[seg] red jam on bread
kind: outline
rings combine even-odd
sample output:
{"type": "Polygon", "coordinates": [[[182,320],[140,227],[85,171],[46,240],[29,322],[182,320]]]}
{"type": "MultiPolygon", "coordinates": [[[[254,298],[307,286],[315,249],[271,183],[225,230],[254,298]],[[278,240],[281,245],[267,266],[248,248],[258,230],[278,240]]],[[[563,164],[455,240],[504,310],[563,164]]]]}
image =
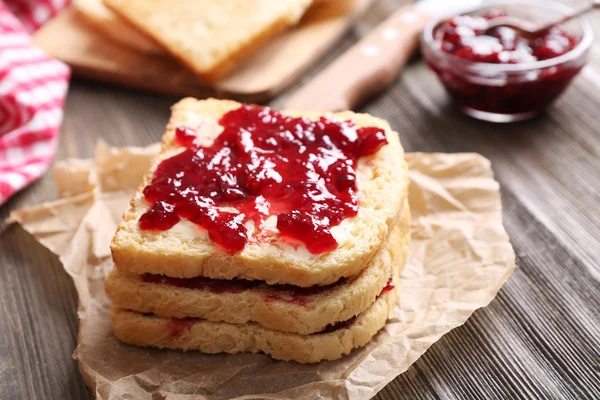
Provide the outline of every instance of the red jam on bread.
{"type": "Polygon", "coordinates": [[[240,293],[253,288],[259,285],[260,281],[236,279],[227,280],[223,279],[213,279],[200,276],[192,278],[175,278],[162,275],[146,273],[140,276],[143,282],[150,283],[161,284],[190,289],[207,289],[216,294],[229,293],[240,293]]]}
{"type": "MultiPolygon", "coordinates": [[[[237,279],[235,278],[230,280],[220,279],[213,279],[204,277],[186,278],[175,278],[162,275],[152,274],[147,273],[140,276],[143,282],[166,285],[190,289],[205,289],[217,294],[228,293],[240,293],[257,287],[262,284],[269,288],[269,292],[264,299],[266,301],[281,301],[306,306],[313,300],[312,296],[324,294],[346,283],[347,278],[341,278],[337,281],[329,285],[302,287],[286,284],[281,284],[267,285],[260,281],[237,279]]],[[[377,298],[394,289],[393,277],[390,277],[387,283],[382,289],[377,298]]]]}
{"type": "Polygon", "coordinates": [[[378,298],[382,296],[384,294],[391,291],[395,288],[395,286],[393,282],[393,277],[390,277],[385,287],[383,288],[381,292],[377,297],[378,298]]]}
{"type": "MultiPolygon", "coordinates": [[[[196,322],[202,321],[201,319],[195,318],[184,318],[180,319],[176,318],[170,318],[166,323],[167,328],[170,336],[173,337],[179,337],[188,332],[196,322]]],[[[314,335],[331,333],[336,331],[350,328],[355,322],[358,316],[355,316],[345,321],[341,321],[333,324],[328,325],[321,331],[312,334],[314,335]]]]}
{"type": "Polygon", "coordinates": [[[211,240],[230,253],[242,251],[249,239],[245,222],[252,220],[259,232],[269,216],[277,216],[277,228],[283,236],[303,243],[312,254],[319,254],[333,250],[338,246],[329,229],[358,213],[358,200],[355,169],[360,158],[375,153],[387,143],[384,129],[370,127],[359,128],[351,121],[340,122],[322,118],[314,122],[306,118],[286,116],[268,108],[244,105],[223,115],[219,122],[224,129],[211,146],[201,146],[196,139],[196,132],[187,127],[177,127],[176,142],[186,149],[179,154],[163,161],[158,165],[151,183],[142,191],[151,208],[138,220],[140,228],[146,230],[167,230],[183,218],[196,224],[207,231],[211,240]],[[234,207],[238,212],[223,211],[222,207],[234,207]]]}
{"type": "MultiPolygon", "coordinates": [[[[310,301],[310,297],[302,297],[321,293],[332,287],[344,282],[343,279],[332,285],[322,287],[302,288],[289,285],[275,285],[270,287],[282,286],[275,290],[282,292],[288,292],[287,296],[283,294],[268,295],[267,301],[282,301],[296,303],[302,306],[306,306],[310,301]]],[[[179,336],[189,330],[196,321],[202,321],[198,318],[189,317],[185,318],[172,318],[168,320],[167,325],[171,336],[179,336]]],[[[334,323],[328,325],[320,331],[313,334],[324,334],[350,328],[356,320],[358,316],[354,316],[347,320],[334,323]]],[[[376,298],[377,301],[383,295],[394,289],[393,277],[390,277],[389,281],[376,298]]],[[[165,284],[173,284],[180,286],[174,281],[166,280],[158,282],[165,284]]],[[[190,279],[182,279],[181,281],[193,281],[190,279]]],[[[209,287],[212,291],[214,287],[209,287]]]]}

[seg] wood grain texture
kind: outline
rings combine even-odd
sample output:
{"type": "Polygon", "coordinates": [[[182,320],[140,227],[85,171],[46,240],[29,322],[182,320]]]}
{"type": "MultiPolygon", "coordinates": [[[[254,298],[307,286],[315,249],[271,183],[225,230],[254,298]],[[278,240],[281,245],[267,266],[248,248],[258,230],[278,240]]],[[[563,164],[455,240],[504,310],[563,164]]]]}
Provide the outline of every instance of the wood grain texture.
{"type": "MultiPolygon", "coordinates": [[[[600,395],[600,122],[597,115],[600,104],[600,47],[597,43],[590,66],[547,114],[537,120],[506,126],[493,125],[468,119],[452,107],[442,88],[420,59],[412,62],[390,90],[360,110],[388,119],[409,151],[476,151],[491,159],[502,188],[504,221],[517,255],[518,268],[492,304],[474,314],[465,325],[447,334],[407,371],[380,392],[378,399],[598,399],[600,395]]],[[[0,225],[0,399],[76,399],[91,398],[71,357],[75,344],[77,298],[70,279],[52,254],[37,244],[20,227],[0,225]]],[[[159,140],[175,98],[155,96],[77,80],[71,85],[57,158],[90,156],[99,137],[114,145],[145,145],[159,140]]],[[[313,68],[312,75],[398,7],[401,1],[381,1],[333,53],[313,68]]],[[[16,208],[56,198],[57,193],[48,175],[0,208],[0,221],[16,208]]],[[[589,17],[600,37],[600,13],[589,17]]],[[[283,105],[293,89],[272,104],[283,105]]]]}

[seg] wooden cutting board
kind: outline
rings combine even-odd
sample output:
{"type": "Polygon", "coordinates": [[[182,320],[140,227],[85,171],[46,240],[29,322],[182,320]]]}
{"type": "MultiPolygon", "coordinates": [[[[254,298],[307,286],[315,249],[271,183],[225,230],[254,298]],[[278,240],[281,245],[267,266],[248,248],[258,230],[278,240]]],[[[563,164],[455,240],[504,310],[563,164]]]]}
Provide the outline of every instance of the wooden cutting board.
{"type": "Polygon", "coordinates": [[[230,76],[211,87],[202,83],[191,72],[168,56],[143,54],[111,41],[94,28],[72,7],[62,12],[34,35],[32,43],[71,66],[75,75],[128,87],[178,96],[193,96],[201,98],[211,96],[236,99],[241,101],[260,103],[268,101],[296,79],[334,44],[350,26],[357,16],[362,14],[374,0],[337,0],[317,5],[310,9],[298,26],[274,39],[251,56],[230,76]]]}

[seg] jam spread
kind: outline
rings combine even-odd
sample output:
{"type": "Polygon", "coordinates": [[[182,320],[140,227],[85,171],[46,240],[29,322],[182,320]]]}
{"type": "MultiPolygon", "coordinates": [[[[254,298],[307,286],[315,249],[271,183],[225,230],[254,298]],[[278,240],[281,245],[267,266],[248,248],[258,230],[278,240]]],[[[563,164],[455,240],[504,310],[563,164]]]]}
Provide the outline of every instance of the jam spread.
{"type": "MultiPolygon", "coordinates": [[[[207,289],[216,294],[229,293],[240,293],[258,286],[265,283],[260,281],[244,280],[235,278],[230,280],[222,279],[213,279],[204,277],[186,278],[174,278],[161,275],[147,273],[140,276],[143,281],[148,283],[163,284],[190,289],[207,289]]],[[[265,298],[265,301],[283,301],[306,306],[311,300],[310,296],[320,294],[326,292],[344,284],[347,280],[342,278],[337,281],[329,285],[319,286],[302,287],[286,284],[264,285],[269,288],[270,292],[265,298]]]]}
{"type": "Polygon", "coordinates": [[[333,283],[328,285],[318,286],[317,285],[306,287],[301,287],[289,284],[281,284],[269,285],[270,289],[280,292],[285,292],[297,297],[304,296],[308,296],[320,294],[329,290],[333,289],[346,283],[347,279],[342,277],[337,281],[333,283]]]}
{"type": "Polygon", "coordinates": [[[557,98],[584,66],[585,57],[581,57],[540,68],[533,63],[551,60],[572,51],[579,43],[579,38],[557,27],[535,36],[524,35],[510,28],[500,26],[486,33],[490,20],[507,15],[503,10],[496,10],[481,16],[462,15],[440,24],[434,29],[433,36],[436,46],[444,53],[454,55],[458,60],[448,59],[431,53],[425,55],[429,65],[438,75],[449,93],[460,106],[473,116],[481,112],[495,115],[518,116],[514,119],[523,119],[539,113],[557,98]],[[462,60],[485,64],[478,64],[476,71],[470,64],[460,64],[462,60]],[[498,66],[504,66],[515,69],[506,72],[498,66]],[[492,67],[500,68],[498,73],[492,67]]]}
{"type": "MultiPolygon", "coordinates": [[[[283,294],[270,294],[264,300],[271,301],[277,300],[296,303],[304,306],[310,302],[310,298],[301,296],[308,296],[321,293],[323,291],[339,285],[345,282],[344,277],[337,282],[331,285],[318,287],[316,286],[305,288],[288,285],[270,285],[269,287],[283,292],[283,294]]],[[[196,281],[197,278],[186,279],[170,278],[159,275],[144,274],[142,277],[144,281],[155,283],[169,284],[181,287],[194,288],[207,288],[210,290],[217,290],[217,293],[229,292],[238,293],[238,289],[243,286],[232,286],[230,290],[222,283],[232,281],[220,280],[212,280],[216,282],[205,286],[202,284],[184,284],[183,281],[196,281]]],[[[180,336],[191,328],[194,323],[202,320],[199,318],[187,317],[189,318],[171,318],[167,323],[167,328],[171,336],[180,336]]],[[[322,334],[334,332],[338,330],[350,328],[359,316],[355,316],[347,320],[328,325],[322,330],[314,334],[322,334]]],[[[386,285],[376,298],[376,300],[386,293],[392,291],[395,287],[393,283],[393,277],[390,277],[386,285]]],[[[245,282],[256,282],[237,280],[238,283],[245,282]]],[[[205,278],[201,279],[211,281],[211,279],[205,278]]],[[[239,291],[245,290],[251,287],[247,287],[239,291]]]]}
{"type": "Polygon", "coordinates": [[[205,229],[211,240],[227,251],[234,253],[243,250],[248,240],[247,221],[253,221],[258,233],[269,216],[277,216],[277,228],[283,237],[302,242],[311,253],[318,254],[333,250],[338,246],[329,229],[359,212],[355,168],[360,157],[373,154],[388,142],[382,129],[371,127],[358,128],[352,121],[340,122],[322,118],[316,121],[283,115],[268,108],[244,105],[223,115],[219,123],[224,129],[211,146],[201,146],[196,139],[196,132],[188,127],[177,127],[175,141],[186,150],[158,164],[152,182],[143,191],[145,198],[153,205],[139,220],[140,228],[146,230],[167,230],[183,218],[205,229]],[[224,211],[223,207],[232,207],[238,212],[224,211]]]}
{"type": "Polygon", "coordinates": [[[181,336],[185,333],[190,330],[193,325],[199,319],[193,318],[184,318],[180,319],[172,318],[167,321],[167,328],[170,336],[175,337],[181,336]]]}
{"type": "Polygon", "coordinates": [[[239,293],[257,286],[261,283],[258,281],[235,279],[230,280],[220,279],[213,279],[204,277],[184,278],[174,278],[161,275],[146,273],[141,276],[141,278],[144,282],[162,284],[191,289],[207,289],[214,293],[220,294],[225,293],[239,293]]]}
{"type": "Polygon", "coordinates": [[[341,321],[334,324],[330,324],[325,327],[322,331],[316,333],[318,334],[322,334],[334,332],[338,330],[350,328],[353,325],[357,318],[357,316],[355,316],[345,321],[341,321]]]}
{"type": "MultiPolygon", "coordinates": [[[[162,284],[190,289],[207,289],[216,294],[229,293],[240,293],[264,283],[260,281],[239,279],[235,278],[230,280],[224,279],[213,279],[200,276],[192,278],[175,278],[156,274],[146,273],[141,276],[142,281],[149,283],[162,284]]],[[[301,287],[288,284],[282,284],[266,285],[273,293],[273,299],[278,298],[285,299],[292,302],[303,302],[299,299],[322,293],[344,284],[347,280],[343,277],[337,281],[329,285],[319,286],[301,287]]]]}
{"type": "Polygon", "coordinates": [[[572,50],[578,42],[574,37],[563,30],[556,27],[535,36],[519,34],[519,32],[507,27],[500,26],[484,35],[490,20],[507,15],[501,10],[496,10],[483,16],[458,16],[439,26],[436,32],[436,38],[441,41],[442,49],[446,52],[471,61],[498,64],[516,64],[546,60],[560,56],[572,50]]]}
{"type": "Polygon", "coordinates": [[[386,285],[377,297],[377,299],[386,293],[392,291],[395,287],[395,286],[393,282],[393,277],[390,277],[386,285]]]}
{"type": "Polygon", "coordinates": [[[347,282],[347,279],[342,277],[337,281],[331,284],[320,286],[316,285],[308,287],[303,287],[287,284],[282,284],[268,285],[268,288],[273,292],[265,297],[265,301],[284,301],[290,303],[294,303],[303,306],[308,305],[312,300],[311,296],[321,294],[331,290],[340,286],[347,282]]]}
{"type": "MultiPolygon", "coordinates": [[[[194,323],[201,321],[203,319],[195,318],[171,318],[166,322],[166,326],[170,336],[173,337],[178,337],[182,335],[190,330],[194,323]]],[[[357,315],[345,321],[342,321],[332,324],[327,325],[322,331],[316,332],[313,334],[322,334],[334,332],[343,329],[349,328],[353,325],[357,318],[357,315]]]]}
{"type": "MultiPolygon", "coordinates": [[[[190,289],[207,289],[216,294],[229,293],[240,293],[263,284],[269,289],[269,293],[263,299],[268,302],[275,301],[281,301],[297,304],[301,306],[307,306],[312,300],[311,296],[318,295],[334,289],[346,283],[347,278],[341,278],[337,281],[329,285],[319,286],[301,287],[288,284],[281,284],[267,285],[260,281],[244,280],[235,278],[230,280],[220,279],[213,279],[204,277],[186,278],[174,278],[161,275],[147,273],[140,276],[143,282],[158,284],[162,284],[190,289]]],[[[395,288],[392,277],[390,277],[386,285],[377,297],[378,298],[395,288]]]]}

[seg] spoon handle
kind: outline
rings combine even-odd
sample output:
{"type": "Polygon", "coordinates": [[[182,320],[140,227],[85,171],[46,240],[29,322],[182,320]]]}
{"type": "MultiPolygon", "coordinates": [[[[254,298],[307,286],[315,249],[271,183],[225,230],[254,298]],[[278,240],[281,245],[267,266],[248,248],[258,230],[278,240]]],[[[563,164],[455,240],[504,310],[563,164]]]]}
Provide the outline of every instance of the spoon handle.
{"type": "Polygon", "coordinates": [[[323,111],[340,111],[354,108],[370,97],[382,91],[394,82],[402,68],[417,48],[420,34],[431,17],[427,12],[420,10],[414,6],[409,5],[399,9],[321,72],[289,99],[285,107],[287,109],[323,111]]]}
{"type": "Polygon", "coordinates": [[[564,17],[559,21],[552,24],[553,26],[563,24],[590,11],[595,8],[600,8],[600,0],[592,0],[583,4],[578,7],[570,14],[564,17]]]}

